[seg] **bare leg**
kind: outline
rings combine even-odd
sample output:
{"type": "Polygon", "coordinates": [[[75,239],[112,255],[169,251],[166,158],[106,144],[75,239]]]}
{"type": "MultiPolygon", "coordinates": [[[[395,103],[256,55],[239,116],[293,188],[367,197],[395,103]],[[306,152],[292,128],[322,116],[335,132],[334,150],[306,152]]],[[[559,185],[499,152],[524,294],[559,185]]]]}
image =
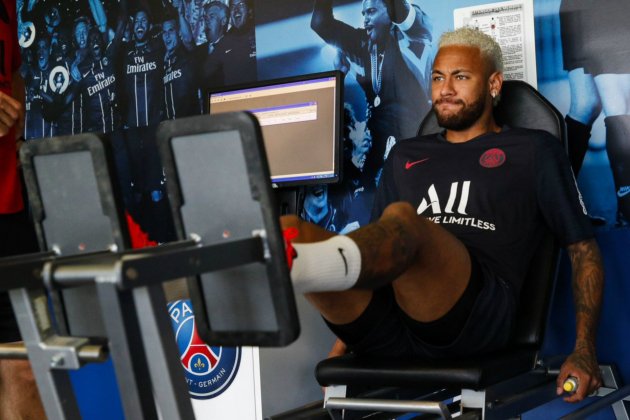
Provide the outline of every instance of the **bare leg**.
{"type": "MultiPolygon", "coordinates": [[[[418,215],[410,205],[405,203],[394,203],[386,208],[382,217],[376,222],[347,235],[356,242],[361,252],[362,263],[361,273],[354,289],[342,292],[310,293],[305,296],[322,314],[329,321],[336,324],[344,324],[354,321],[366,308],[372,297],[372,290],[389,283],[393,286],[398,304],[411,318],[424,322],[436,320],[447,313],[462,295],[468,285],[471,269],[470,257],[464,245],[446,230],[418,215]]],[[[283,218],[283,227],[296,226],[300,233],[295,242],[307,242],[322,241],[334,235],[314,225],[301,221],[297,218],[283,218]]]]}
{"type": "Polygon", "coordinates": [[[0,418],[8,420],[41,420],[46,418],[45,414],[29,362],[25,360],[10,360],[0,360],[0,418]]]}
{"type": "MultiPolygon", "coordinates": [[[[365,309],[371,300],[372,294],[372,290],[363,290],[353,289],[348,291],[319,293],[309,293],[305,294],[306,299],[317,308],[324,318],[335,324],[345,324],[354,321],[365,309]]],[[[298,230],[299,234],[294,240],[295,243],[307,243],[323,241],[335,235],[334,233],[325,230],[316,225],[304,221],[295,216],[283,216],[281,219],[281,225],[283,229],[295,226],[298,230]]]]}

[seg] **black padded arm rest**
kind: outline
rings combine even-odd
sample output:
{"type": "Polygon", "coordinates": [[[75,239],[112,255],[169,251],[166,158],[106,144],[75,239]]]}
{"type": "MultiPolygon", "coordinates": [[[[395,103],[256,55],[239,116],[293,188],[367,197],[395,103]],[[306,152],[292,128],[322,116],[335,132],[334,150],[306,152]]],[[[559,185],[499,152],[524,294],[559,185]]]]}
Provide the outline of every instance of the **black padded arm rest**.
{"type": "Polygon", "coordinates": [[[396,359],[384,359],[358,356],[351,354],[325,360],[319,363],[316,368],[316,377],[321,386],[340,384],[355,386],[364,386],[368,384],[378,387],[392,386],[399,387],[420,387],[428,385],[440,387],[450,387],[454,386],[474,389],[478,389],[531,370],[535,365],[536,351],[531,349],[517,349],[476,358],[464,359],[450,359],[431,361],[396,359]]]}

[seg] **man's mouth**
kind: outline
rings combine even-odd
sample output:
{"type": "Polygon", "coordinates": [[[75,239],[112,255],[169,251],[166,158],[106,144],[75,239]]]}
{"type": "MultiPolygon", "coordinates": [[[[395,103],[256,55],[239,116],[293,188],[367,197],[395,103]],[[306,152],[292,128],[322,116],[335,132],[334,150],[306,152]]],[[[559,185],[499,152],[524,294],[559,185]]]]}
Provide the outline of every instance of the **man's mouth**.
{"type": "Polygon", "coordinates": [[[447,100],[443,99],[435,102],[435,105],[438,106],[448,107],[463,106],[463,101],[459,100],[447,100]]]}

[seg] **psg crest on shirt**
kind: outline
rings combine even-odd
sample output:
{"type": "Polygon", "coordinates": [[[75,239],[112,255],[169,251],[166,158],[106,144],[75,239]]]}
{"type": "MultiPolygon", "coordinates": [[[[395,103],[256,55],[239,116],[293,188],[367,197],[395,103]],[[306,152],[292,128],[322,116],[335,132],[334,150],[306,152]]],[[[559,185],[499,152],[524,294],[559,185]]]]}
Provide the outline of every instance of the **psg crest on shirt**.
{"type": "Polygon", "coordinates": [[[180,359],[185,371],[185,375],[191,397],[195,399],[210,399],[216,397],[229,388],[239,369],[241,354],[241,349],[237,347],[216,347],[206,345],[200,338],[195,327],[194,317],[190,300],[179,300],[169,304],[168,309],[180,354],[180,359]]]}

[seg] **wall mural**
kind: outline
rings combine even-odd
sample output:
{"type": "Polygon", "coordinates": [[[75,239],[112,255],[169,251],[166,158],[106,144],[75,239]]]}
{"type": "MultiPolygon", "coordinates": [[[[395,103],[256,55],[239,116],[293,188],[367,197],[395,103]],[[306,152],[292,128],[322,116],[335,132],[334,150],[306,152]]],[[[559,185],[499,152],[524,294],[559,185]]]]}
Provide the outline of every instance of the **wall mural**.
{"type": "MultiPolygon", "coordinates": [[[[209,88],[338,69],[346,74],[343,141],[344,180],[336,185],[310,187],[300,192],[298,211],[301,217],[334,232],[348,232],[369,222],[373,198],[383,163],[394,143],[415,134],[422,116],[430,109],[429,76],[437,39],[442,32],[453,28],[453,9],[485,3],[471,0],[440,2],[414,0],[412,7],[401,0],[103,0],[18,0],[23,65],[21,71],[26,83],[27,102],[26,139],[33,139],[84,132],[105,132],[114,146],[118,174],[127,210],[152,240],[163,242],[174,239],[165,192],[165,179],[157,154],[154,132],[159,121],[207,112],[203,93],[209,88]]],[[[628,165],[630,158],[630,60],[626,51],[630,5],[626,0],[534,0],[538,89],[567,116],[571,161],[607,262],[607,276],[622,284],[628,273],[616,267],[628,244],[628,220],[630,216],[630,183],[628,165]]],[[[609,318],[605,310],[601,325],[630,321],[609,318]]],[[[561,321],[551,333],[560,335],[568,326],[561,321]]],[[[624,295],[615,296],[607,284],[609,302],[622,299],[624,295]]],[[[614,346],[602,346],[604,352],[613,352],[614,346]]]]}

